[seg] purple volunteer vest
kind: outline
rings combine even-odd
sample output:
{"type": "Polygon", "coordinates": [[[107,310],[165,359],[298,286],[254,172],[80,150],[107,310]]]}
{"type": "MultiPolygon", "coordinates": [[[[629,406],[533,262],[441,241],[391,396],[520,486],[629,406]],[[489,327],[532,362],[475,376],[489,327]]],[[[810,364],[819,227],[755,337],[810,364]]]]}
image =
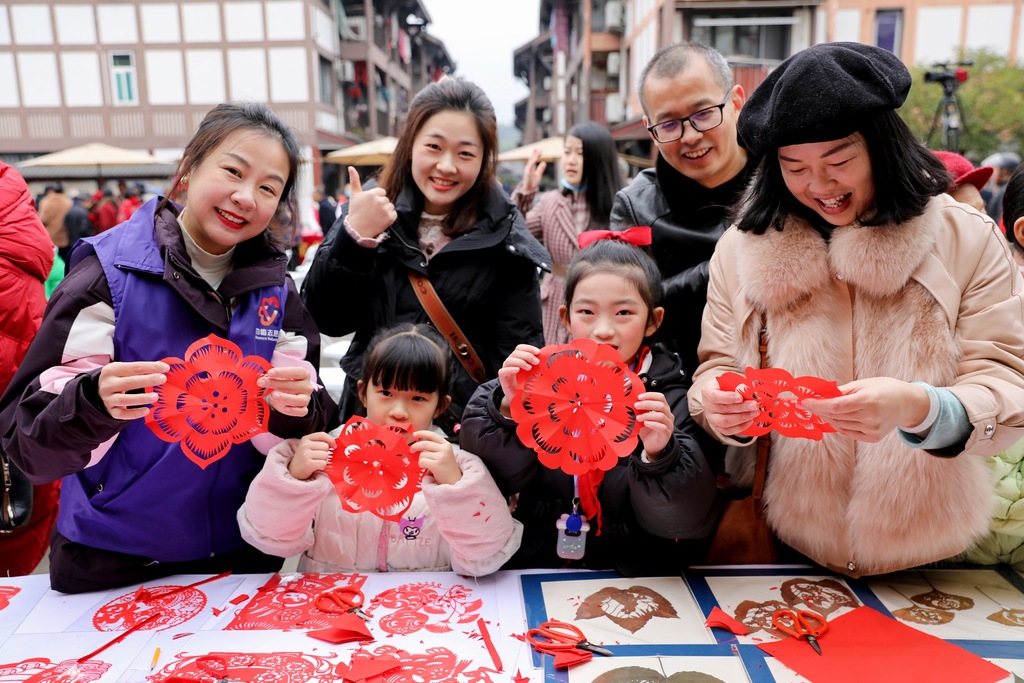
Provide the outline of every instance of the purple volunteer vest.
{"type": "MultiPolygon", "coordinates": [[[[265,459],[249,442],[235,445],[226,456],[202,469],[186,457],[179,444],[160,441],[141,418],[128,423],[98,463],[63,479],[58,529],[67,539],[94,547],[146,557],[164,562],[196,560],[243,547],[236,517],[250,483],[265,459]]],[[[98,256],[110,288],[115,316],[114,357],[115,361],[158,360],[168,357],[182,358],[191,343],[212,333],[223,337],[225,333],[200,315],[163,279],[174,267],[165,264],[153,231],[156,198],[140,208],[129,221],[79,244],[71,256],[71,267],[92,252],[98,256]]],[[[244,356],[255,355],[271,360],[281,328],[288,287],[281,285],[260,288],[238,298],[226,337],[239,346],[244,356]],[[261,321],[259,307],[268,302],[279,307],[277,314],[261,321]]]]}

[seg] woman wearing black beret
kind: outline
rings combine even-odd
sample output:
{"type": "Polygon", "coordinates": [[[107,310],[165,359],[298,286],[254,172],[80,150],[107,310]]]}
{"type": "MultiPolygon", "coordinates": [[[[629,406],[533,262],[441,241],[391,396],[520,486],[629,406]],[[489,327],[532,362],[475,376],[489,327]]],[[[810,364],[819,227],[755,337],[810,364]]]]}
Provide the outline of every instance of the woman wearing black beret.
{"type": "MultiPolygon", "coordinates": [[[[817,441],[773,435],[764,498],[767,520],[782,541],[822,565],[852,576],[883,573],[944,559],[965,550],[987,531],[993,503],[992,477],[984,457],[1002,450],[1024,437],[1024,280],[1013,266],[1005,241],[993,221],[944,195],[950,179],[943,165],[915,138],[896,113],[912,85],[909,71],[892,53],[855,42],[815,45],[788,58],[755,90],[739,115],[739,132],[745,147],[761,161],[733,228],[722,237],[710,266],[710,285],[699,353],[701,364],[689,394],[691,413],[713,436],[734,447],[751,443],[742,435],[760,415],[756,404],[718,386],[720,374],[758,366],[760,329],[766,326],[769,364],[797,377],[811,375],[839,382],[842,397],[804,400],[800,405],[838,429],[817,441]]],[[[732,449],[727,464],[735,482],[752,479],[752,449],[732,449]]]]}

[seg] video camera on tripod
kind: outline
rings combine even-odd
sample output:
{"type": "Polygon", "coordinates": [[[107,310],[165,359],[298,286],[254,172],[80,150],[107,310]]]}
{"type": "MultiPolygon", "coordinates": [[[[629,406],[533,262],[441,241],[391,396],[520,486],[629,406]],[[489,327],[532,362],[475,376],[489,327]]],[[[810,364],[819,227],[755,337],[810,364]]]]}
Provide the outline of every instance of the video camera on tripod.
{"type": "Polygon", "coordinates": [[[954,64],[948,63],[939,63],[933,64],[933,70],[925,71],[924,78],[926,83],[940,83],[944,88],[946,96],[952,96],[960,85],[968,80],[969,75],[965,67],[973,66],[973,60],[964,60],[954,64]]]}

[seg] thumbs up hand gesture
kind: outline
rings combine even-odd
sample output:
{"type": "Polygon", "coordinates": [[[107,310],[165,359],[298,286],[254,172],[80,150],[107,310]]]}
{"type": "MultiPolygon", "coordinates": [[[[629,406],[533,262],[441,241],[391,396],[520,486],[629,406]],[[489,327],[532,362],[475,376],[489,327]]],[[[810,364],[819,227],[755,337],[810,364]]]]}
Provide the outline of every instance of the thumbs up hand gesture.
{"type": "Polygon", "coordinates": [[[351,188],[348,216],[349,224],[360,236],[367,238],[375,238],[382,233],[397,220],[397,213],[393,204],[388,198],[384,189],[379,187],[364,191],[357,171],[351,165],[348,169],[351,188]]]}

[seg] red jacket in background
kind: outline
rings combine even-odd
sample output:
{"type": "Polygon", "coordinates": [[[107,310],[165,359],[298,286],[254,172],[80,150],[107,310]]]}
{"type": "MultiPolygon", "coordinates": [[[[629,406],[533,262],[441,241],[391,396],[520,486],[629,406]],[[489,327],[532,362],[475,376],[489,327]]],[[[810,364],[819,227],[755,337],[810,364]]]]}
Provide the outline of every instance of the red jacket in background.
{"type": "MultiPolygon", "coordinates": [[[[46,304],[44,285],[54,263],[54,246],[46,229],[38,216],[25,181],[16,169],[0,162],[0,332],[0,392],[6,389],[40,326],[46,304]]],[[[33,517],[28,525],[11,534],[0,537],[0,575],[21,575],[31,573],[45,554],[56,515],[60,481],[34,487],[33,517]]]]}

